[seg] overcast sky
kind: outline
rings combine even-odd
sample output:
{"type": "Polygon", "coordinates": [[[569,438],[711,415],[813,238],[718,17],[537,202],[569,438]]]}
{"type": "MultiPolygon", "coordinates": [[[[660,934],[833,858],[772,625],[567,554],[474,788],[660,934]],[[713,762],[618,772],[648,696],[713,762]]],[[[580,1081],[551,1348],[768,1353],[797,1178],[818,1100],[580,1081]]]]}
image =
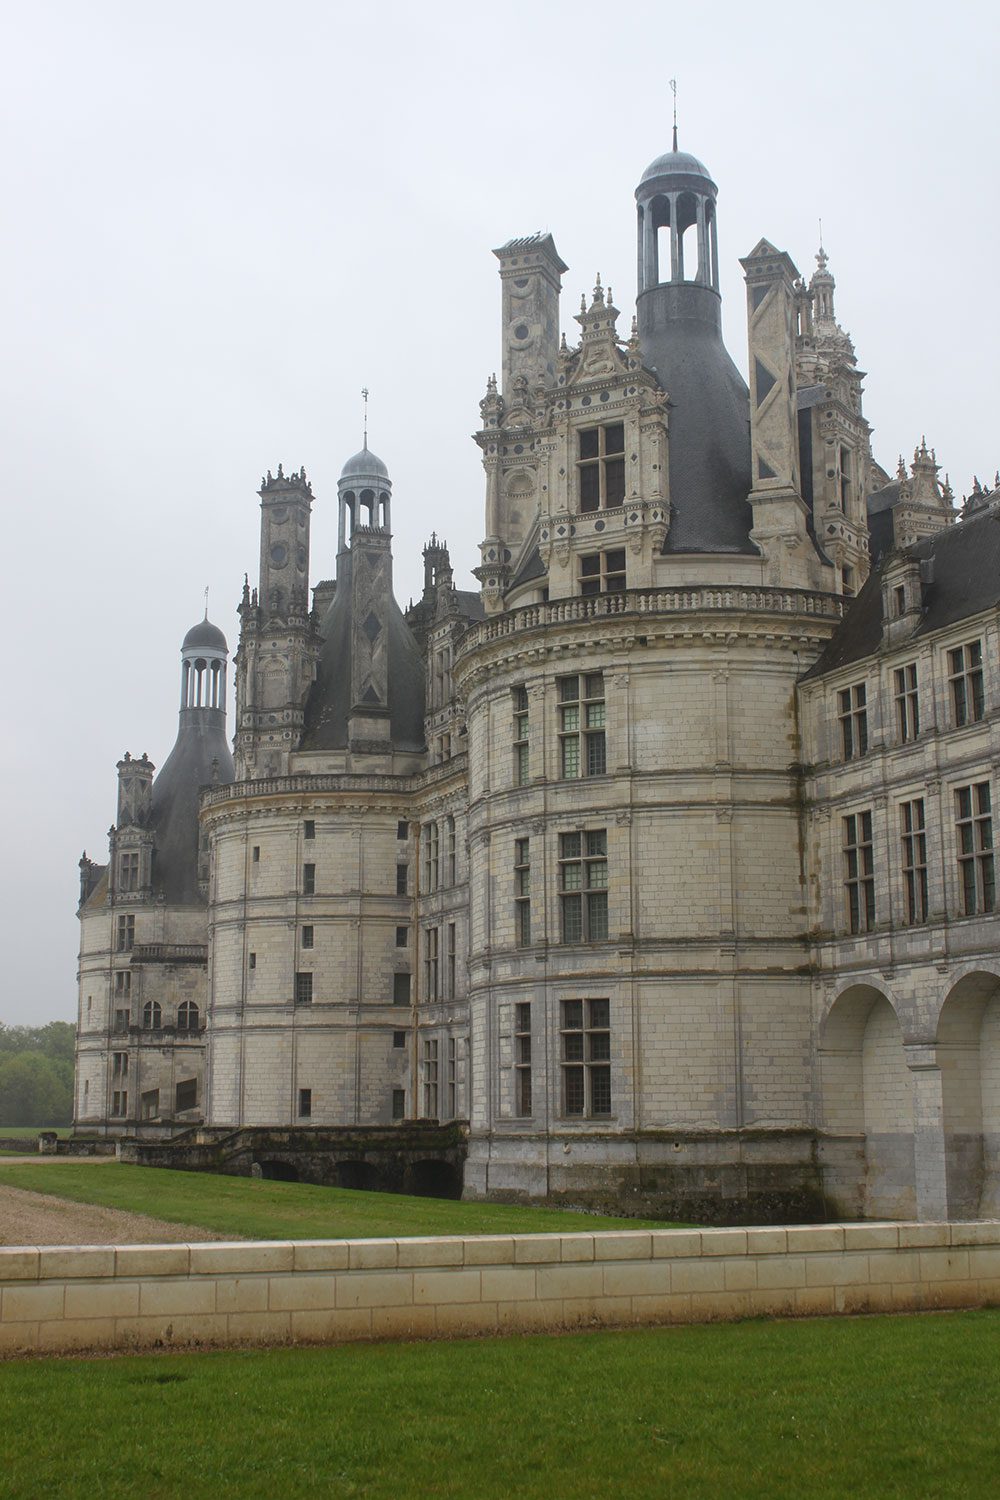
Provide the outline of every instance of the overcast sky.
{"type": "Polygon", "coordinates": [[[841,323],[855,338],[878,459],[889,469],[927,433],[959,496],[998,465],[998,22],[994,3],[696,5],[560,3],[323,3],[319,0],[174,0],[166,7],[143,0],[4,3],[1,192],[5,213],[0,420],[6,518],[6,702],[1,741],[4,800],[2,1021],[32,1024],[75,1015],[77,861],[83,848],[103,862],[115,809],[117,760],[126,749],[162,764],[175,738],[180,642],[210,593],[210,613],[234,647],[242,574],[256,570],[260,473],[304,464],[315,485],[312,582],[334,573],[337,473],[361,442],[361,386],[371,388],[369,440],[393,475],[396,591],[402,603],[420,590],[420,547],[433,527],[450,542],[459,585],[468,587],[483,526],[483,486],[473,432],[487,375],[499,365],[499,288],[491,249],[510,237],[548,228],[568,265],[563,323],[572,342],[579,296],[599,270],[629,320],[635,292],[634,187],[648,162],[670,146],[670,77],[678,79],[681,145],[705,161],[718,184],[726,342],[745,368],[744,298],[738,261],[765,234],[810,275],[821,216],[841,323]]]}

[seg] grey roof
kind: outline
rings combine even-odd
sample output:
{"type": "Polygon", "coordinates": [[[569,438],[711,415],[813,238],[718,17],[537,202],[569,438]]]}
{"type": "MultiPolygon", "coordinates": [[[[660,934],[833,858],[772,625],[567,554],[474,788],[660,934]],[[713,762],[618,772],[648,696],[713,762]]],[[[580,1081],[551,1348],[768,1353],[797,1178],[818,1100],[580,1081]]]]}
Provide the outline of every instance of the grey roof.
{"type": "Polygon", "coordinates": [[[374,478],[389,479],[389,472],[387,466],[380,458],[368,449],[366,442],[363,448],[346,461],[340,475],[342,481],[349,478],[374,478]]]}
{"type": "MultiPolygon", "coordinates": [[[[348,720],[351,708],[352,595],[349,551],[339,558],[337,591],[320,628],[323,639],[316,677],[306,703],[304,728],[299,748],[306,750],[346,748],[348,743],[348,720]]],[[[391,736],[394,748],[405,750],[423,750],[425,673],[422,654],[393,596],[388,601],[388,694],[391,736]]]]}
{"type": "MultiPolygon", "coordinates": [[[[1000,604],[1000,512],[988,512],[957,523],[908,549],[902,555],[922,561],[933,559],[933,568],[923,586],[923,616],[913,635],[915,640],[1000,604]]],[[[874,569],[821,657],[805,675],[807,679],[820,676],[876,653],[881,648],[883,627],[881,577],[888,562],[888,552],[878,567],[874,569]]]]}
{"type": "Polygon", "coordinates": [[[522,557],[509,587],[514,588],[540,577],[546,577],[546,570],[541,558],[539,549],[536,545],[522,557]]]}
{"type": "Polygon", "coordinates": [[[190,629],[185,636],[182,645],[182,649],[190,649],[201,648],[226,654],[228,650],[226,639],[222,631],[205,617],[190,629]]]}
{"type": "Polygon", "coordinates": [[[723,344],[721,329],[721,300],[713,289],[690,283],[666,283],[643,291],[637,302],[642,360],[668,395],[668,442],[671,518],[663,553],[758,553],[748,536],[752,525],[749,391],[723,344]]]}
{"type": "Polygon", "coordinates": [[[455,590],[456,605],[459,613],[472,620],[478,621],[485,618],[485,609],[480,591],[473,591],[455,590]]]}
{"type": "Polygon", "coordinates": [[[170,904],[189,905],[205,904],[198,885],[198,796],[200,788],[214,781],[228,785],[235,779],[235,767],[226,737],[226,717],[223,709],[193,708],[181,709],[177,741],[153,782],[150,824],[156,835],[152,885],[170,904]]]}
{"type": "Polygon", "coordinates": [[[667,176],[689,176],[703,177],[714,189],[715,185],[708,170],[701,161],[689,153],[677,150],[673,150],[658,157],[645,169],[640,180],[640,187],[651,180],[667,176]]]}

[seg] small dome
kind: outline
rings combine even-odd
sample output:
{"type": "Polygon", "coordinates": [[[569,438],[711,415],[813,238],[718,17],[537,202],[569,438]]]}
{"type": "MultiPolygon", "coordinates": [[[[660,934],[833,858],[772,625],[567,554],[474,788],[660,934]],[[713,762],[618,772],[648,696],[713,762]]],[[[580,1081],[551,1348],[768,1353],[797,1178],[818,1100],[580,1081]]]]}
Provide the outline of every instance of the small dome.
{"type": "Polygon", "coordinates": [[[341,481],[350,478],[364,478],[369,479],[376,478],[388,480],[389,474],[386,464],[365,446],[362,450],[355,454],[345,463],[341,472],[341,481]]]}
{"type": "Polygon", "coordinates": [[[647,167],[640,180],[640,187],[648,181],[667,176],[695,176],[704,178],[714,189],[715,185],[707,168],[699,160],[689,153],[675,150],[660,156],[647,167]]]}
{"type": "Polygon", "coordinates": [[[190,629],[184,638],[181,650],[196,649],[210,650],[228,654],[228,648],[225,636],[220,629],[205,618],[190,629]]]}

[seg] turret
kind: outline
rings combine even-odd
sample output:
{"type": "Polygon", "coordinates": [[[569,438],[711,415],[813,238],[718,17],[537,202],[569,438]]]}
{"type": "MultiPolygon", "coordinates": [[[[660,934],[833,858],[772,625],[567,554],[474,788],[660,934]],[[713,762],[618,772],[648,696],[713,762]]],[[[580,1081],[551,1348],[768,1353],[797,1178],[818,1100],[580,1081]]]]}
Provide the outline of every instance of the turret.
{"type": "Polygon", "coordinates": [[[748,390],[722,343],[716,210],[717,188],[705,166],[692,155],[678,150],[675,132],[674,149],[655,160],[645,171],[636,192],[638,231],[638,333],[643,365],[652,370],[669,397],[669,486],[672,513],[665,552],[755,552],[749,536],[753,516],[747,498],[751,488],[748,390]]]}

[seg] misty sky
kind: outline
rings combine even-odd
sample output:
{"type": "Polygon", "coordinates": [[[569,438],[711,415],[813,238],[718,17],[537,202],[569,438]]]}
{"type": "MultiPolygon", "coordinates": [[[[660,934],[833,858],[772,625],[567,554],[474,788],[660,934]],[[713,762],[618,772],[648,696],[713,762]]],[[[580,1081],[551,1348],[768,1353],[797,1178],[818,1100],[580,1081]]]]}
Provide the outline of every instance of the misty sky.
{"type": "Polygon", "coordinates": [[[717,182],[726,338],[735,360],[746,367],[744,297],[738,260],[765,234],[810,275],[822,217],[841,323],[855,338],[877,458],[889,468],[926,433],[959,496],[998,466],[998,21],[993,3],[685,5],[383,3],[354,7],[311,0],[38,1],[19,6],[3,5],[2,198],[5,213],[0,420],[6,515],[6,705],[0,745],[4,808],[2,1021],[31,1024],[75,1015],[77,861],[83,848],[103,863],[115,810],[116,762],[126,749],[163,763],[176,735],[180,642],[211,589],[210,613],[236,649],[236,608],[245,570],[255,582],[260,474],[304,464],[315,486],[311,581],[334,573],[337,474],[361,442],[361,386],[371,388],[369,441],[392,472],[396,593],[403,604],[420,590],[420,547],[433,527],[450,542],[459,586],[468,588],[483,525],[483,481],[472,433],[487,375],[499,365],[499,290],[492,248],[513,236],[548,228],[568,265],[562,320],[572,343],[580,294],[600,270],[629,322],[635,291],[634,187],[648,162],[670,146],[670,77],[679,80],[680,143],[705,161],[717,182]]]}

